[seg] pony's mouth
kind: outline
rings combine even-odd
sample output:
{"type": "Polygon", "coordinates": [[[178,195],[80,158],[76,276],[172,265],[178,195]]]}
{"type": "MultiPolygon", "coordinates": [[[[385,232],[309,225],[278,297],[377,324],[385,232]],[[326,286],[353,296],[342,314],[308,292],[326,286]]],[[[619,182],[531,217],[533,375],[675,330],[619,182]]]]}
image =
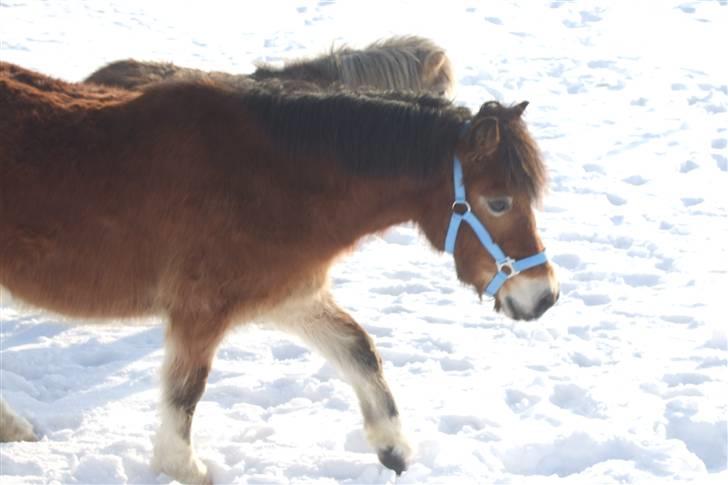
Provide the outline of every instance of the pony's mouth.
{"type": "Polygon", "coordinates": [[[494,311],[501,313],[514,320],[533,320],[534,316],[530,315],[521,309],[514,299],[507,295],[502,303],[499,298],[494,298],[494,311]]]}
{"type": "Polygon", "coordinates": [[[505,311],[507,315],[515,320],[530,320],[534,318],[532,317],[529,318],[526,314],[511,297],[505,297],[505,311]]]}
{"type": "Polygon", "coordinates": [[[494,308],[496,312],[502,313],[512,319],[530,321],[538,319],[557,301],[559,297],[558,292],[555,296],[549,293],[542,296],[539,300],[537,307],[531,312],[524,311],[512,297],[506,296],[502,303],[498,298],[495,299],[494,308]]]}

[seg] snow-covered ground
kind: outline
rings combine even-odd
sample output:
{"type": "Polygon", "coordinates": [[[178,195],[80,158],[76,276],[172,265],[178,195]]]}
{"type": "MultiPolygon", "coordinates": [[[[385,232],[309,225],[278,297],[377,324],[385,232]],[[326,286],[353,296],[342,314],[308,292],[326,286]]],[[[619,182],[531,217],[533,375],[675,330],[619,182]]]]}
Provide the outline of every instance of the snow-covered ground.
{"type": "MultiPolygon", "coordinates": [[[[525,116],[550,165],[553,186],[539,217],[541,232],[561,279],[561,301],[538,322],[516,323],[496,314],[456,281],[450,258],[432,252],[414,228],[405,226],[368,239],[333,271],[334,293],[375,338],[408,433],[416,449],[412,466],[397,483],[667,483],[678,481],[727,483],[728,356],[725,303],[728,274],[728,68],[725,58],[728,6],[726,1],[522,2],[336,2],[332,1],[240,2],[57,1],[3,0],[0,4],[0,59],[70,80],[79,80],[107,61],[130,57],[233,72],[250,72],[255,61],[273,62],[320,53],[337,41],[359,46],[393,34],[424,34],[446,47],[457,69],[457,100],[475,109],[485,100],[532,101],[525,116]]],[[[14,305],[0,301],[2,394],[42,435],[41,442],[0,444],[0,483],[168,483],[170,478],[153,474],[148,465],[156,416],[162,335],[161,326],[68,326],[58,318],[14,305]]],[[[364,440],[355,395],[322,359],[285,335],[250,326],[232,333],[221,347],[193,428],[197,449],[218,483],[392,483],[395,474],[381,466],[364,440]]]]}

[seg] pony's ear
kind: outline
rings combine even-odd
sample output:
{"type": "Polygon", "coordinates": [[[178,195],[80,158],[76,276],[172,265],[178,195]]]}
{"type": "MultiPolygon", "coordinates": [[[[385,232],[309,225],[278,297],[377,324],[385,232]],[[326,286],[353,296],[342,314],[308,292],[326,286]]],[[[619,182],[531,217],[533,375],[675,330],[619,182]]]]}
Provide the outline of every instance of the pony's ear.
{"type": "Polygon", "coordinates": [[[480,152],[487,156],[489,156],[495,153],[498,147],[500,140],[500,132],[498,119],[492,116],[488,116],[473,122],[473,140],[480,152]]]}
{"type": "Polygon", "coordinates": [[[436,75],[436,74],[446,62],[447,58],[443,51],[437,51],[432,53],[428,54],[424,62],[424,73],[425,77],[432,77],[436,75]]]}
{"type": "Polygon", "coordinates": [[[522,116],[522,115],[529,103],[528,101],[523,101],[512,108],[513,112],[516,116],[522,116]]]}

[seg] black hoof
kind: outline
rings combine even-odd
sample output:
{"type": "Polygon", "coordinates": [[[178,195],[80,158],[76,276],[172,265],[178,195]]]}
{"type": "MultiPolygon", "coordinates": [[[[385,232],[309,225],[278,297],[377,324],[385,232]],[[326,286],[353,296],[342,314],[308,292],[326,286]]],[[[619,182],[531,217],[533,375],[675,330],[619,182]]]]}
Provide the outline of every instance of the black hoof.
{"type": "Polygon", "coordinates": [[[394,451],[393,447],[389,447],[385,449],[378,452],[378,457],[381,463],[386,467],[394,471],[399,476],[402,472],[406,470],[407,466],[404,457],[400,454],[394,451]]]}

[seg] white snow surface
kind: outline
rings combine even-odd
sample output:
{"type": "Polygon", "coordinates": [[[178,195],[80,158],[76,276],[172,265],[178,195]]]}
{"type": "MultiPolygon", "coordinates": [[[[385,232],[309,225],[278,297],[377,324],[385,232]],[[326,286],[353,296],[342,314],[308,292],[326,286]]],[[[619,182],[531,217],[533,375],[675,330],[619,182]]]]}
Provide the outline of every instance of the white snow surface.
{"type": "MultiPolygon", "coordinates": [[[[726,467],[728,392],[725,296],[728,285],[728,64],[725,59],[728,6],[726,1],[434,2],[401,1],[151,2],[141,0],[65,1],[2,0],[0,7],[0,59],[75,82],[107,62],[123,58],[169,61],[197,68],[247,73],[258,63],[315,55],[344,42],[356,47],[390,35],[415,34],[430,37],[447,49],[457,70],[456,101],[476,110],[485,100],[530,101],[525,117],[550,166],[551,190],[538,217],[540,230],[561,282],[561,301],[537,322],[510,322],[456,281],[451,258],[433,251],[413,226],[401,226],[362,241],[356,252],[333,268],[333,293],[374,337],[415,452],[410,469],[400,477],[381,466],[365,441],[355,395],[323,359],[286,335],[253,325],[232,332],[221,346],[192,427],[196,449],[218,483],[728,483],[726,467]]],[[[79,325],[8,301],[0,301],[0,379],[3,398],[36,427],[41,442],[0,444],[0,483],[170,483],[149,468],[157,410],[163,327],[155,320],[130,326],[79,325]]]]}

